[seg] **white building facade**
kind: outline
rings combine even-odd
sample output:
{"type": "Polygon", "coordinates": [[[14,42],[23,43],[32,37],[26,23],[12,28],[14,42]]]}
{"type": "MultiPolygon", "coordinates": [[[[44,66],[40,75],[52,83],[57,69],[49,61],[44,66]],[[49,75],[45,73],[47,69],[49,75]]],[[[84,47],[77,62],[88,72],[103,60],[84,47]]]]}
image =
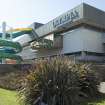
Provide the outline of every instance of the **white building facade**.
{"type": "Polygon", "coordinates": [[[35,47],[31,47],[36,51],[35,54],[35,58],[50,57],[52,57],[58,55],[65,55],[75,57],[76,60],[85,61],[93,61],[104,62],[105,60],[105,12],[93,7],[83,3],[83,4],[80,5],[71,10],[56,18],[44,25],[36,29],[34,29],[35,32],[41,40],[41,38],[43,39],[47,37],[48,35],[50,38],[51,34],[53,37],[52,41],[53,43],[52,47],[48,48],[37,47],[35,46],[34,45],[37,41],[37,39],[31,43],[34,43],[31,45],[35,47]]]}

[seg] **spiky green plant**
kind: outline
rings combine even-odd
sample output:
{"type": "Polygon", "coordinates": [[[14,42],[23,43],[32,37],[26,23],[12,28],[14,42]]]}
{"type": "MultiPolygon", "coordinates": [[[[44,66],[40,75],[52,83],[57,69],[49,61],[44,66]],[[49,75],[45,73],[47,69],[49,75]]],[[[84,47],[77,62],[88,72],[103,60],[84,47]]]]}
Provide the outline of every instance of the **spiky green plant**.
{"type": "Polygon", "coordinates": [[[90,84],[89,86],[90,81],[85,81],[87,77],[87,75],[90,71],[89,70],[85,64],[76,64],[69,59],[68,60],[65,56],[64,58],[55,58],[48,60],[41,60],[37,62],[33,68],[33,70],[30,70],[30,72],[25,78],[23,81],[22,86],[23,87],[20,91],[20,95],[24,100],[26,105],[38,105],[38,103],[42,103],[42,102],[48,105],[76,105],[79,99],[80,94],[82,94],[84,96],[88,95],[84,93],[83,88],[86,92],[87,88],[84,87],[91,86],[90,84]],[[84,86],[83,84],[86,82],[86,83],[84,86]]]}

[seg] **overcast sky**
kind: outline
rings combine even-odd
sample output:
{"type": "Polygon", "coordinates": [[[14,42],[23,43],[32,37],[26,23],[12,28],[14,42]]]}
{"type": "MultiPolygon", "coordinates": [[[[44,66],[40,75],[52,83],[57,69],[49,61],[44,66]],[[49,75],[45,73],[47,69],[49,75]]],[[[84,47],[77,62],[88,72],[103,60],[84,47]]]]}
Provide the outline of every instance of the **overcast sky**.
{"type": "Polygon", "coordinates": [[[17,27],[26,27],[31,24],[31,23],[36,22],[46,23],[51,20],[63,13],[73,8],[84,1],[84,2],[94,6],[105,11],[105,0],[0,0],[0,24],[2,24],[2,21],[6,21],[8,25],[16,28],[17,27]]]}

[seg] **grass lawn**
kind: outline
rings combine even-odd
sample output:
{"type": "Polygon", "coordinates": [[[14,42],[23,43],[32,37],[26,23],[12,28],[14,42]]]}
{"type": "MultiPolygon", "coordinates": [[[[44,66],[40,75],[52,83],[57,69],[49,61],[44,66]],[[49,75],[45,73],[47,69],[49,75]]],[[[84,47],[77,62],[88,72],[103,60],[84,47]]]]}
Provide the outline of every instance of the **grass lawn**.
{"type": "Polygon", "coordinates": [[[104,94],[98,98],[93,99],[88,102],[81,104],[82,105],[105,105],[105,94],[104,94]]]}
{"type": "Polygon", "coordinates": [[[105,105],[105,99],[103,100],[98,101],[94,102],[91,102],[86,105],[105,105]]]}
{"type": "MultiPolygon", "coordinates": [[[[17,92],[4,89],[1,89],[0,87],[0,105],[20,105],[17,99],[17,92]]],[[[105,105],[105,97],[101,98],[100,98],[94,101],[90,102],[87,104],[82,104],[85,105],[105,105]]],[[[21,105],[22,105],[22,104],[21,103],[21,105]]]]}
{"type": "Polygon", "coordinates": [[[101,101],[103,102],[98,102],[94,103],[96,102],[86,104],[89,105],[105,105],[105,101],[101,101]]]}
{"type": "Polygon", "coordinates": [[[0,105],[20,105],[17,99],[17,93],[15,91],[11,91],[3,89],[0,88],[0,105]]]}

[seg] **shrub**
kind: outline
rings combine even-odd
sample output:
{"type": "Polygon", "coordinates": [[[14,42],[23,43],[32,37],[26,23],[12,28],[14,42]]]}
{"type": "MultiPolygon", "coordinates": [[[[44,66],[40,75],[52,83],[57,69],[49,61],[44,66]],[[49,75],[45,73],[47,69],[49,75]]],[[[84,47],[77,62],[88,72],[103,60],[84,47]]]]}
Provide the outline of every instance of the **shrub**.
{"type": "Polygon", "coordinates": [[[96,93],[97,89],[97,86],[99,82],[97,80],[94,73],[89,69],[89,67],[84,64],[76,64],[64,57],[65,58],[55,58],[48,60],[42,60],[37,62],[33,68],[28,75],[27,74],[22,82],[22,87],[19,92],[21,99],[24,99],[25,104],[28,105],[38,105],[38,103],[44,103],[48,105],[76,105],[79,101],[80,96],[87,97],[96,93]]]}
{"type": "Polygon", "coordinates": [[[24,76],[28,71],[29,68],[31,68],[31,64],[18,64],[14,65],[4,65],[0,66],[0,88],[8,89],[11,90],[15,90],[21,87],[21,81],[24,76]]]}
{"type": "Polygon", "coordinates": [[[21,83],[20,85],[21,81],[21,79],[22,79],[25,72],[26,71],[21,71],[17,70],[19,71],[13,71],[5,73],[1,73],[0,76],[0,88],[8,89],[11,90],[15,90],[21,87],[21,83]]]}

